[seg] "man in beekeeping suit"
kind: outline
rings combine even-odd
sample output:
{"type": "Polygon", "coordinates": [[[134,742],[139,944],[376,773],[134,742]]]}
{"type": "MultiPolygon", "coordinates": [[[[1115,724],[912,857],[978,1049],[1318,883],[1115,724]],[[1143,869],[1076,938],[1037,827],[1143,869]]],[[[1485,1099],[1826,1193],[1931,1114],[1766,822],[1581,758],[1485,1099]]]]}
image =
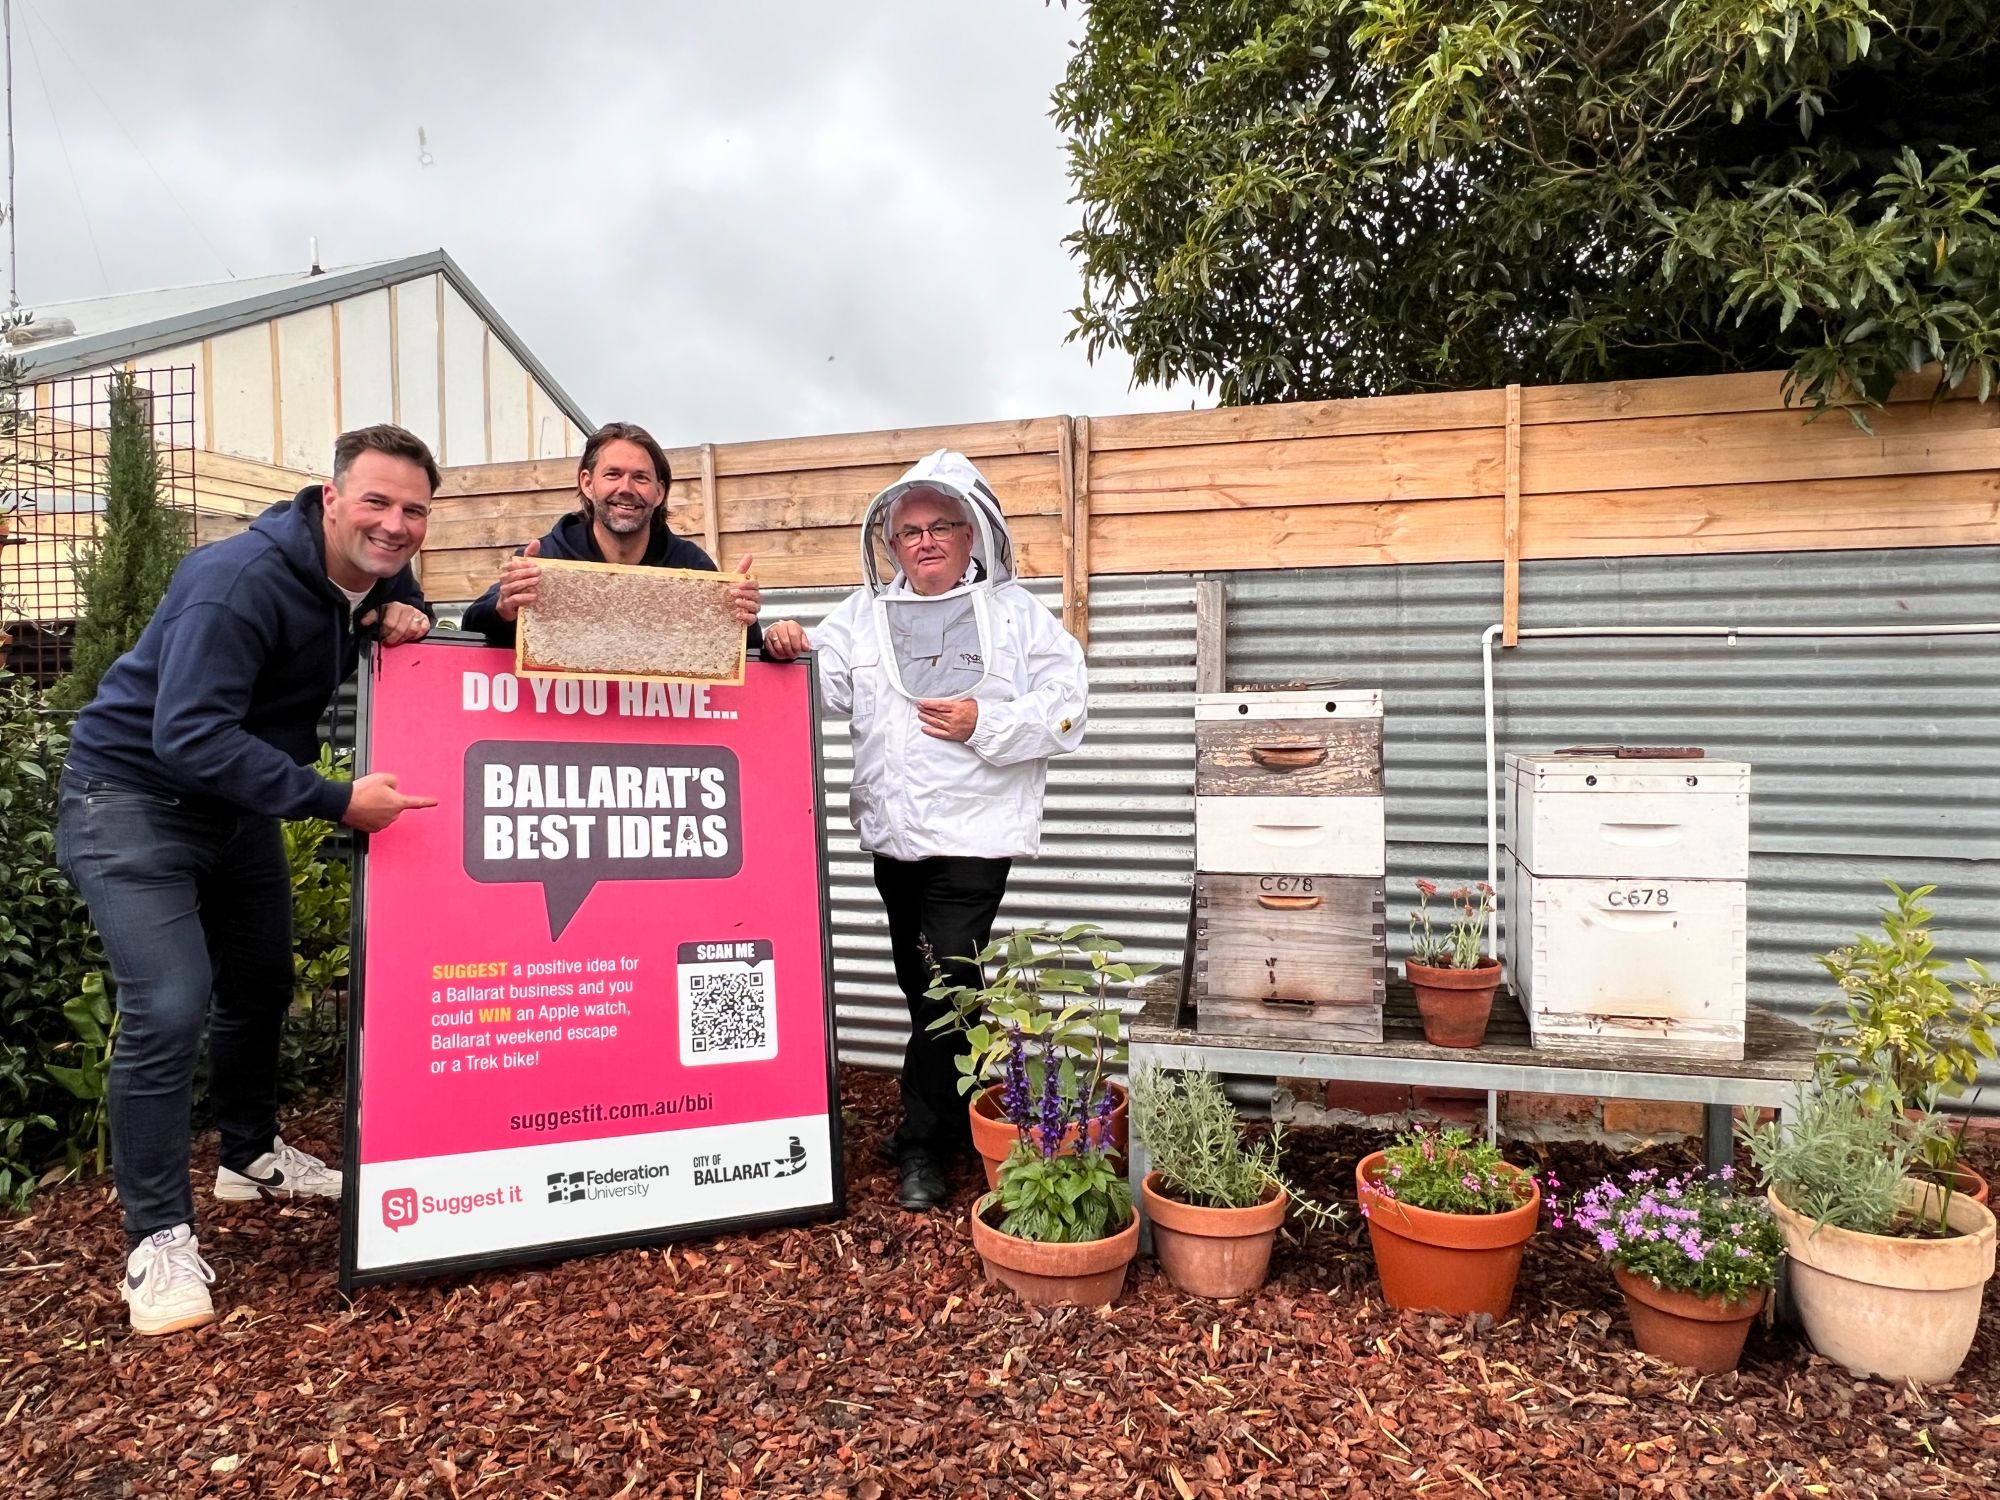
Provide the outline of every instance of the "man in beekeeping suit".
{"type": "Polygon", "coordinates": [[[1013,545],[999,502],[982,474],[964,455],[942,449],[921,460],[871,502],[862,524],[863,584],[809,633],[795,621],[776,621],[764,631],[764,653],[780,661],[814,650],[824,702],[851,715],[854,763],[849,809],[888,913],[893,960],[913,1024],[902,1074],[903,1119],[885,1146],[901,1165],[900,1203],[925,1210],[947,1201],[946,1166],[969,1147],[967,1104],[957,1089],[963,1033],[929,1028],[946,1008],[925,998],[936,962],[949,982],[978,985],[978,970],[962,960],[987,944],[1013,858],[1038,852],[1047,760],[1080,746],[1088,709],[1083,652],[1054,616],[1016,581],[1013,545]]]}

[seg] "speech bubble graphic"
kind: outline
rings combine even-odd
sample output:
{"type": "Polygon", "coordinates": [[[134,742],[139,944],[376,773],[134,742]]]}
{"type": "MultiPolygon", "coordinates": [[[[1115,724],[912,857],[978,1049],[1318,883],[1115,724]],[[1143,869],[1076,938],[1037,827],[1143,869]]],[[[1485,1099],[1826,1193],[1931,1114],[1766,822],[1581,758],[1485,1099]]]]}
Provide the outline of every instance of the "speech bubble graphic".
{"type": "Polygon", "coordinates": [[[540,883],[553,939],[558,938],[598,882],[729,878],[742,865],[740,781],[738,757],[727,747],[589,744],[486,740],[466,749],[463,857],[467,876],[483,883],[540,883]]]}
{"type": "Polygon", "coordinates": [[[385,1191],[382,1198],[381,1211],[383,1224],[394,1233],[416,1224],[420,1213],[418,1195],[413,1188],[404,1187],[385,1191]]]}

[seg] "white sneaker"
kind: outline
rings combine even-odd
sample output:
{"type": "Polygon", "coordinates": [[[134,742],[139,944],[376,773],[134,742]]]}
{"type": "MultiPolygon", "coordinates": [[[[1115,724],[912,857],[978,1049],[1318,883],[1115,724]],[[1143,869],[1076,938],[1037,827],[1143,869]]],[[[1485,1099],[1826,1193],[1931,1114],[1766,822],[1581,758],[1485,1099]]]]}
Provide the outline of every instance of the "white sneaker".
{"type": "Polygon", "coordinates": [[[202,1326],[214,1321],[216,1314],[208,1287],[214,1280],[214,1271],[200,1255],[196,1238],[187,1224],[152,1233],[129,1253],[120,1293],[129,1306],[132,1329],[143,1335],[161,1335],[202,1326]]]}
{"type": "Polygon", "coordinates": [[[274,1137],[272,1150],[257,1158],[243,1173],[219,1166],[214,1191],[216,1199],[227,1201],[249,1201],[264,1197],[339,1197],[342,1190],[342,1174],[318,1158],[287,1145],[280,1137],[274,1137]]]}

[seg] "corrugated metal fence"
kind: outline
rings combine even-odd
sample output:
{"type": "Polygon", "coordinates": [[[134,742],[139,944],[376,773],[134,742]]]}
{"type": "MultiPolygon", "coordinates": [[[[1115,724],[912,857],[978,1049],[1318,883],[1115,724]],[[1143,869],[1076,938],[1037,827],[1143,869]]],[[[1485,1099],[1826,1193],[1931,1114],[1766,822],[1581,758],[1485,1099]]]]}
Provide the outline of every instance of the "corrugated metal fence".
{"type": "MultiPolygon", "coordinates": [[[[1089,659],[1091,682],[1090,723],[1083,750],[1050,763],[1042,855],[1015,864],[995,932],[1040,921],[1098,923],[1138,961],[1179,964],[1184,939],[1192,871],[1194,586],[1187,576],[1099,579],[1093,589],[1089,659]]],[[[852,757],[845,718],[830,716],[824,728],[835,989],[841,1060],[876,1067],[899,1067],[908,1028],[907,1013],[890,964],[885,920],[873,885],[870,859],[860,851],[845,812],[852,757]]],[[[809,626],[835,607],[847,589],[771,591],[765,618],[797,618],[809,626]]],[[[1053,610],[1061,606],[1057,580],[1034,580],[1027,587],[1053,610]]]]}
{"type": "MultiPolygon", "coordinates": [[[[1495,653],[1498,753],[1589,743],[1691,744],[1752,765],[1749,968],[1752,999],[1803,1019],[1833,991],[1812,957],[1875,925],[1888,881],[1937,884],[1939,953],[2000,961],[2000,635],[1925,638],[1531,639],[1495,653]]],[[[1486,832],[1480,634],[1498,618],[1499,565],[1466,564],[1238,574],[1229,579],[1229,681],[1247,686],[1327,677],[1384,689],[1392,950],[1408,946],[1396,919],[1408,910],[1419,874],[1454,882],[1484,877],[1486,832]]],[[[2000,616],[2000,547],[1537,562],[1523,568],[1521,625],[1910,625],[1988,621],[2000,616]]],[[[1987,1087],[1979,1106],[2000,1110],[2000,1088],[1987,1087]]]]}
{"type": "MultiPolygon", "coordinates": [[[[1937,884],[1939,951],[2000,962],[2000,636],[1863,639],[1531,639],[1495,654],[1499,753],[1591,742],[1694,744],[1753,765],[1750,984],[1756,1001],[1803,1018],[1832,992],[1812,957],[1875,924],[1885,881],[1937,884]]],[[[1385,691],[1392,953],[1407,947],[1399,923],[1419,874],[1454,882],[1484,876],[1485,805],[1479,635],[1498,616],[1500,566],[1463,563],[1227,574],[1229,682],[1249,686],[1336,679],[1385,691]]],[[[1179,963],[1191,885],[1194,580],[1186,575],[1094,579],[1090,632],[1091,726],[1082,751],[1051,763],[1042,857],[1017,863],[996,930],[1042,921],[1097,921],[1144,962],[1179,963]]],[[[1957,623],[2000,616],[2000,547],[1537,562],[1523,570],[1522,626],[1957,623]]],[[[870,869],[845,815],[851,758],[844,718],[825,724],[836,1002],[842,1060],[894,1068],[908,1029],[870,869]]],[[[765,617],[817,622],[846,589],[770,591],[765,617]]],[[[1060,607],[1055,580],[1029,584],[1050,608],[1060,607]]],[[[1987,1088],[1979,1106],[2000,1110],[2000,1088],[1987,1088]]]]}

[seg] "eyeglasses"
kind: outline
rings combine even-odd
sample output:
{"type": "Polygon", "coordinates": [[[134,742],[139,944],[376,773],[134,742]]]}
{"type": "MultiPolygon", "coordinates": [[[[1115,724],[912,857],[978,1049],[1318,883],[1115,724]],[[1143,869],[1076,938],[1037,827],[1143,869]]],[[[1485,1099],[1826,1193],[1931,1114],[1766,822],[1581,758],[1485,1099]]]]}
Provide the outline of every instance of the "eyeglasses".
{"type": "Polygon", "coordinates": [[[927,535],[940,543],[947,543],[960,531],[970,524],[961,520],[939,520],[926,526],[908,525],[899,528],[892,533],[893,539],[904,546],[912,546],[927,535]]]}

